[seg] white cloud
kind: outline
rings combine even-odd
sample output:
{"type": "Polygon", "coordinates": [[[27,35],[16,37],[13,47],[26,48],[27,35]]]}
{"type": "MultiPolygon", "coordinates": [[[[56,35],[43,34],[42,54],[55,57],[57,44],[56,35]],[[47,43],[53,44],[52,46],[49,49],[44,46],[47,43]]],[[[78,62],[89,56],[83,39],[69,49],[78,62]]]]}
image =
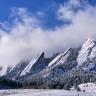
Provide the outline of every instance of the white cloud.
{"type": "Polygon", "coordinates": [[[61,5],[59,10],[58,11],[58,19],[67,20],[71,20],[74,15],[74,13],[72,10],[71,11],[69,6],[65,6],[61,5]]]}
{"type": "Polygon", "coordinates": [[[74,13],[73,8],[78,8],[82,5],[81,4],[80,0],[70,0],[66,3],[63,4],[65,5],[60,5],[60,9],[59,7],[57,14],[58,12],[58,19],[66,20],[70,21],[73,17],[75,15],[75,11],[74,13]]]}
{"type": "MultiPolygon", "coordinates": [[[[84,10],[77,11],[79,12],[75,14],[74,14],[71,20],[72,20],[72,24],[69,25],[65,27],[64,26],[58,27],[53,31],[54,30],[50,30],[50,32],[39,27],[38,25],[40,25],[40,21],[38,20],[33,16],[25,9],[18,9],[17,12],[15,8],[15,12],[13,10],[14,15],[12,16],[17,15],[16,13],[20,13],[19,14],[19,19],[20,17],[21,21],[16,17],[16,19],[14,22],[15,24],[11,29],[9,33],[7,33],[0,29],[0,38],[1,36],[0,43],[0,64],[5,66],[6,65],[16,64],[22,60],[27,60],[32,58],[35,56],[36,56],[43,51],[45,51],[46,55],[49,56],[53,54],[54,53],[60,52],[68,48],[69,47],[77,47],[81,45],[88,37],[96,37],[96,15],[95,8],[91,6],[86,6],[88,7],[84,10]]],[[[63,11],[61,11],[63,17],[63,11]]],[[[63,6],[62,7],[63,9],[63,6]]],[[[64,7],[65,9],[65,6],[64,7]]],[[[70,8],[69,9],[70,11],[70,8]]]]}
{"type": "MultiPolygon", "coordinates": [[[[80,1],[82,0],[69,0],[69,1],[68,5],[76,7],[80,7],[81,5],[80,1]]],[[[87,0],[83,0],[85,1],[87,0]]]]}
{"type": "Polygon", "coordinates": [[[44,17],[45,16],[44,12],[39,11],[35,14],[37,14],[37,16],[44,17]]]}

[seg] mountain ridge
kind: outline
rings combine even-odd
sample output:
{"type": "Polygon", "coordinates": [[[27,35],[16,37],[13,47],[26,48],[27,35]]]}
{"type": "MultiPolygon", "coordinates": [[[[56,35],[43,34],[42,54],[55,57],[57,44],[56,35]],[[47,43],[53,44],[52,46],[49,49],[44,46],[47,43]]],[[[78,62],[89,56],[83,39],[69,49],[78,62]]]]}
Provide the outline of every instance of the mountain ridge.
{"type": "MultiPolygon", "coordinates": [[[[92,78],[95,76],[96,72],[96,43],[94,39],[89,38],[86,42],[84,42],[82,46],[77,48],[69,48],[63,52],[54,56],[49,58],[45,58],[44,53],[45,52],[43,52],[35,58],[28,62],[23,62],[11,68],[5,70],[4,73],[5,71],[4,75],[1,74],[0,76],[5,76],[3,77],[8,78],[13,80],[17,80],[21,82],[21,81],[28,82],[38,82],[38,84],[42,84],[39,82],[41,82],[46,85],[47,82],[51,82],[51,83],[56,79],[55,83],[56,82],[60,82],[57,80],[61,79],[60,83],[63,79],[71,78],[71,79],[79,77],[77,78],[84,78],[82,77],[84,74],[84,77],[94,75],[92,78]],[[73,77],[76,76],[78,77],[73,77]]],[[[4,68],[2,69],[1,67],[0,73],[2,73],[2,71],[4,68]]]]}

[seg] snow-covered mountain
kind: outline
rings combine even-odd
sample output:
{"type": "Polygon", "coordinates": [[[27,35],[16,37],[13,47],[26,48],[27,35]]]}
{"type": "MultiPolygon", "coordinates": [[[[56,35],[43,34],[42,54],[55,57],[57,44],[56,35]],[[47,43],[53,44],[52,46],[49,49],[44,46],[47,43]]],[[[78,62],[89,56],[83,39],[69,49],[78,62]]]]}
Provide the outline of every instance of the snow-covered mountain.
{"type": "Polygon", "coordinates": [[[2,76],[7,75],[7,74],[11,69],[11,67],[9,66],[1,66],[0,69],[0,76],[2,76]]]}
{"type": "MultiPolygon", "coordinates": [[[[17,83],[15,83],[18,87],[18,81],[19,82],[22,83],[20,86],[23,84],[23,88],[27,86],[29,88],[57,88],[69,89],[73,86],[78,89],[77,85],[78,86],[83,90],[83,89],[86,90],[91,86],[95,87],[94,86],[96,85],[94,85],[96,81],[96,42],[94,39],[90,38],[84,42],[83,45],[77,48],[69,48],[58,54],[53,55],[52,57],[48,58],[45,57],[44,52],[43,52],[33,59],[28,61],[20,62],[20,63],[13,66],[0,66],[0,77],[2,82],[0,83],[2,84],[3,81],[2,80],[5,80],[6,83],[6,79],[11,80],[9,79],[13,80],[9,82],[15,81],[17,82],[17,83]],[[84,87],[84,86],[88,86],[89,87],[84,87]],[[2,78],[3,75],[3,79],[2,78]],[[81,85],[82,84],[84,85],[81,85]]],[[[7,84],[9,84],[8,82],[7,84]]]]}
{"type": "Polygon", "coordinates": [[[77,59],[78,63],[78,65],[83,64],[83,63],[89,61],[87,60],[94,61],[92,60],[96,59],[96,43],[93,39],[89,38],[83,45],[80,51],[79,50],[79,54],[77,59]]]}
{"type": "Polygon", "coordinates": [[[77,66],[77,62],[76,59],[78,55],[78,51],[80,48],[73,49],[69,48],[64,52],[62,53],[57,55],[51,62],[49,62],[48,66],[43,70],[39,72],[39,73],[27,78],[28,81],[29,79],[29,81],[33,79],[31,78],[50,78],[51,80],[51,78],[63,76],[64,74],[65,73],[69,71],[75,67],[77,66]]]}
{"type": "Polygon", "coordinates": [[[40,57],[41,59],[43,55],[44,58],[44,53],[41,54],[35,58],[30,61],[29,63],[20,74],[20,76],[25,75],[26,75],[28,72],[29,74],[31,69],[40,57]]]}
{"type": "Polygon", "coordinates": [[[65,51],[65,52],[58,55],[48,64],[48,67],[57,66],[59,64],[63,64],[66,60],[69,55],[71,48],[70,48],[65,51]]]}
{"type": "Polygon", "coordinates": [[[28,79],[37,78],[50,78],[64,76],[65,73],[67,73],[71,74],[72,71],[72,75],[74,73],[78,74],[78,72],[83,74],[84,72],[81,71],[90,72],[91,72],[95,73],[96,71],[96,41],[95,43],[94,39],[88,38],[90,39],[86,40],[82,46],[78,48],[73,49],[71,48],[67,49],[66,51],[62,53],[57,55],[48,65],[48,67],[47,67],[43,70],[41,71],[37,74],[33,76],[28,78],[28,79]]]}
{"type": "Polygon", "coordinates": [[[77,60],[78,63],[79,64],[77,65],[82,67],[84,71],[89,71],[96,72],[96,41],[93,40],[95,39],[89,38],[83,45],[80,51],[79,52],[77,60]]]}
{"type": "Polygon", "coordinates": [[[45,52],[43,52],[39,55],[30,61],[23,62],[16,65],[9,67],[11,66],[1,66],[0,69],[0,76],[4,76],[8,78],[14,79],[19,78],[23,78],[23,79],[27,77],[28,79],[32,79],[33,77],[44,78],[50,78],[63,76],[66,73],[70,73],[74,71],[76,73],[74,70],[82,70],[86,72],[91,72],[96,73],[96,43],[94,39],[90,38],[88,40],[84,42],[84,43],[81,47],[77,48],[70,48],[63,52],[59,54],[54,57],[54,56],[49,58],[45,58],[44,53],[45,52]]]}
{"type": "Polygon", "coordinates": [[[13,66],[1,66],[0,69],[0,76],[2,76],[13,79],[19,78],[23,77],[30,76],[39,72],[48,66],[49,63],[53,58],[54,57],[50,58],[45,58],[44,56],[44,52],[42,52],[42,53],[30,61],[22,62],[13,66]]]}
{"type": "Polygon", "coordinates": [[[29,63],[24,69],[21,73],[20,75],[21,77],[24,76],[30,76],[35,74],[41,71],[47,67],[49,63],[53,58],[45,58],[44,56],[44,52],[38,56],[30,61],[29,63]]]}
{"type": "Polygon", "coordinates": [[[20,76],[21,73],[28,64],[30,62],[26,61],[28,62],[22,62],[11,67],[5,76],[9,78],[15,79],[15,78],[20,76]]]}
{"type": "Polygon", "coordinates": [[[74,59],[77,59],[73,57],[78,55],[77,54],[75,51],[78,51],[70,48],[68,49],[63,53],[60,54],[54,59],[50,62],[48,68],[44,70],[44,74],[43,77],[48,77],[61,76],[66,72],[70,70],[76,66],[77,64],[76,60],[74,59]],[[56,58],[59,57],[58,59],[56,58]]]}

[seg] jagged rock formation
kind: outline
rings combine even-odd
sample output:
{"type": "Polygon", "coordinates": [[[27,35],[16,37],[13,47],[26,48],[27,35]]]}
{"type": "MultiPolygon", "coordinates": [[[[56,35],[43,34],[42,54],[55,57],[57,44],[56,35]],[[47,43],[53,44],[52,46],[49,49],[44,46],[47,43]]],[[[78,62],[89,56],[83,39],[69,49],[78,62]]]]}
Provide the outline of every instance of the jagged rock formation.
{"type": "MultiPolygon", "coordinates": [[[[5,76],[3,77],[8,78],[14,80],[22,81],[27,82],[31,82],[31,84],[35,84],[33,82],[36,84],[41,86],[43,83],[43,86],[47,84],[49,84],[54,84],[52,82],[55,82],[58,86],[59,83],[64,85],[65,84],[66,86],[66,82],[69,84],[72,83],[73,85],[75,81],[74,80],[74,79],[78,79],[78,77],[81,81],[80,80],[79,84],[83,82],[83,83],[91,80],[91,81],[95,81],[96,77],[96,43],[93,39],[89,38],[81,47],[72,49],[73,48],[69,48],[65,51],[55,56],[56,57],[45,58],[44,53],[44,52],[42,53],[38,56],[30,61],[24,62],[21,63],[10,67],[11,66],[1,66],[0,69],[0,76],[5,76]],[[84,77],[84,82],[82,80],[84,77]],[[66,81],[68,80],[69,80],[69,83],[66,81]],[[87,78],[88,80],[85,79],[87,78]],[[59,82],[58,84],[56,83],[59,82]],[[72,79],[73,81],[71,81],[72,79]]],[[[65,86],[63,87],[65,88],[65,86]]],[[[72,87],[71,85],[70,87],[72,87]]]]}

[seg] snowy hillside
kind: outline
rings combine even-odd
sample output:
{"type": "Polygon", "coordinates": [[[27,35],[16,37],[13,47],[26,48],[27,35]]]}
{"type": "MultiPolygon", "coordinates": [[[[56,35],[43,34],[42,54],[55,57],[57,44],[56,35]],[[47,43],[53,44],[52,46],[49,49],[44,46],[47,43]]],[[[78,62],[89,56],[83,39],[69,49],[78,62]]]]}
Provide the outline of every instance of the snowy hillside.
{"type": "Polygon", "coordinates": [[[85,71],[90,71],[94,73],[96,72],[96,41],[93,40],[95,39],[89,38],[83,45],[80,51],[79,52],[77,60],[78,64],[78,66],[82,66],[82,69],[85,71]]]}
{"type": "MultiPolygon", "coordinates": [[[[67,90],[71,88],[72,86],[77,85],[79,84],[81,89],[83,90],[83,88],[80,84],[84,83],[85,84],[89,82],[95,82],[96,80],[96,43],[93,39],[89,38],[90,39],[86,40],[82,46],[77,48],[69,48],[63,52],[62,52],[57,55],[55,55],[49,58],[45,58],[44,53],[43,51],[40,55],[39,55],[33,59],[29,61],[22,62],[13,66],[1,66],[0,69],[0,76],[5,76],[3,77],[4,80],[8,79],[9,80],[7,81],[12,80],[16,81],[15,83],[18,88],[18,85],[17,80],[19,83],[20,81],[20,86],[24,88],[28,87],[29,88],[42,88],[51,89],[49,88],[58,89],[67,89],[67,90]],[[21,83],[22,81],[22,85],[21,83]]],[[[85,87],[88,89],[91,85],[92,86],[94,85],[87,84],[89,87],[85,87]]],[[[1,78],[1,86],[2,84],[2,77],[1,78]]],[[[10,85],[7,86],[10,88],[10,85]]],[[[9,84],[8,82],[6,83],[9,84]]],[[[11,85],[11,81],[10,82],[11,85]]]]}
{"type": "MultiPolygon", "coordinates": [[[[68,69],[66,66],[73,63],[72,62],[74,62],[74,64],[76,64],[73,59],[73,61],[70,61],[71,63],[68,62],[68,60],[73,50],[70,48],[65,51],[65,52],[58,55],[56,58],[55,58],[48,64],[48,68],[44,70],[44,72],[43,72],[44,74],[43,74],[43,77],[54,77],[54,76],[62,76],[66,71],[70,70],[71,68],[69,67],[68,69]],[[68,64],[68,63],[70,63],[68,64]]],[[[72,66],[73,67],[74,65],[72,66]]]]}
{"type": "Polygon", "coordinates": [[[6,76],[11,78],[15,78],[14,79],[18,77],[24,77],[28,76],[29,79],[30,75],[32,78],[32,75],[37,74],[37,75],[39,74],[43,76],[43,77],[50,76],[60,76],[64,74],[65,72],[69,71],[78,65],[78,66],[82,66],[82,69],[86,71],[91,71],[95,72],[96,66],[96,43],[93,39],[89,38],[82,46],[81,49],[79,48],[72,49],[70,48],[63,52],[55,56],[55,58],[53,57],[49,58],[45,58],[44,56],[44,52],[39,55],[30,61],[24,62],[10,67],[10,66],[5,67],[7,66],[0,67],[0,76],[6,76]]]}
{"type": "Polygon", "coordinates": [[[48,67],[56,66],[57,65],[62,63],[63,64],[66,60],[69,55],[71,48],[68,49],[63,53],[60,54],[53,59],[48,65],[48,67]]]}
{"type": "Polygon", "coordinates": [[[96,92],[96,84],[94,83],[83,83],[85,84],[80,84],[79,86],[81,90],[81,91],[90,92],[96,92]]]}
{"type": "Polygon", "coordinates": [[[40,54],[40,55],[30,61],[29,63],[25,68],[20,74],[20,76],[24,75],[30,72],[31,69],[34,64],[35,64],[42,54],[40,54]]]}
{"type": "Polygon", "coordinates": [[[93,60],[96,59],[96,42],[91,38],[89,38],[83,45],[80,51],[79,50],[79,54],[77,60],[79,65],[84,63],[85,62],[89,60],[93,60]]]}

